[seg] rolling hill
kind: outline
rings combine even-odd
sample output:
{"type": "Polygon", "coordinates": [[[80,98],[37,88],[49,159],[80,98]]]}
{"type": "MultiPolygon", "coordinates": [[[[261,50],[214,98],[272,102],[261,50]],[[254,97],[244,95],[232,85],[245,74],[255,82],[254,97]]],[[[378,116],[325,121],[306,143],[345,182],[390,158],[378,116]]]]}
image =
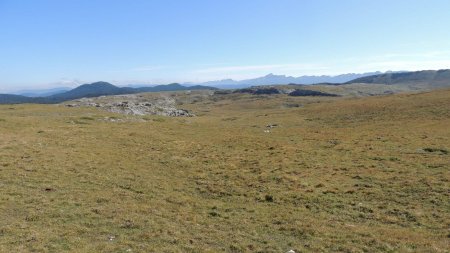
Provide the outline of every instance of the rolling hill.
{"type": "Polygon", "coordinates": [[[388,85],[399,84],[422,84],[439,87],[448,86],[450,83],[450,69],[445,69],[443,70],[429,70],[409,72],[395,73],[388,73],[358,78],[348,82],[345,84],[360,83],[384,84],[388,85]]]}
{"type": "MultiPolygon", "coordinates": [[[[98,82],[82,85],[74,89],[64,92],[47,96],[35,97],[7,94],[0,94],[0,104],[37,103],[60,103],[66,101],[87,97],[95,97],[107,95],[136,94],[134,93],[151,92],[178,91],[189,90],[202,90],[206,89],[213,90],[219,89],[211,86],[226,86],[227,82],[235,88],[242,86],[249,86],[245,83],[251,84],[264,85],[270,84],[273,85],[279,85],[288,82],[301,82],[305,80],[306,76],[296,78],[282,75],[273,75],[271,74],[264,77],[243,81],[225,80],[222,82],[207,82],[208,86],[204,85],[185,86],[177,83],[147,87],[118,87],[106,82],[98,82]]],[[[354,84],[372,84],[382,86],[384,90],[386,86],[399,88],[393,90],[404,91],[431,90],[450,86],[450,70],[429,70],[409,72],[390,72],[386,73],[360,77],[353,80],[341,83],[319,83],[323,86],[343,86],[350,85],[347,89],[352,89],[350,86],[354,84]]],[[[335,81],[338,76],[342,80],[356,75],[348,74],[336,76],[335,81]]],[[[331,79],[325,75],[322,79],[316,77],[310,80],[328,81],[331,79]]],[[[376,74],[382,72],[372,72],[376,74]]],[[[365,73],[360,75],[370,74],[365,73]]]]}
{"type": "Polygon", "coordinates": [[[7,94],[0,94],[0,104],[12,104],[31,103],[39,103],[39,99],[37,98],[23,96],[19,95],[7,94]]]}
{"type": "Polygon", "coordinates": [[[213,87],[200,85],[188,86],[184,86],[177,83],[173,83],[171,84],[163,85],[159,85],[151,87],[147,87],[135,88],[136,91],[141,92],[153,92],[172,91],[193,90],[202,90],[206,89],[217,90],[217,88],[213,87]]]}
{"type": "Polygon", "coordinates": [[[174,83],[175,84],[162,85],[151,87],[134,88],[126,87],[118,87],[107,82],[96,82],[94,83],[82,85],[74,89],[54,95],[43,97],[31,97],[7,94],[0,94],[0,104],[10,104],[33,103],[49,104],[56,103],[87,97],[96,97],[110,95],[132,94],[146,92],[176,91],[189,90],[216,89],[218,88],[198,85],[189,87],[174,83]]]}
{"type": "Polygon", "coordinates": [[[58,88],[42,89],[22,90],[17,91],[11,94],[24,96],[29,97],[45,97],[61,93],[71,90],[71,88],[67,87],[56,87],[58,88]]]}

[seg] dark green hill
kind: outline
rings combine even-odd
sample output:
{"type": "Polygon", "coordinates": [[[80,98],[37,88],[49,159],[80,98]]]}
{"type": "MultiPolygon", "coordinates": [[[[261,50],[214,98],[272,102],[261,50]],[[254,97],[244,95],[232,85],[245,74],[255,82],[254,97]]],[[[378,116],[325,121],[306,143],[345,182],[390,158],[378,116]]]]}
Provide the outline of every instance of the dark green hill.
{"type": "Polygon", "coordinates": [[[31,103],[39,103],[40,99],[36,98],[29,97],[18,95],[4,94],[0,94],[0,104],[12,104],[31,103]]]}
{"type": "Polygon", "coordinates": [[[328,96],[335,97],[339,95],[316,91],[312,90],[296,89],[296,90],[290,93],[289,92],[289,96],[328,96]]]}
{"type": "Polygon", "coordinates": [[[409,72],[393,73],[387,73],[378,75],[374,75],[355,79],[346,83],[346,84],[359,83],[371,83],[391,85],[396,84],[424,84],[430,86],[441,87],[450,85],[450,72],[449,68],[444,70],[429,70],[409,72]]]}
{"type": "Polygon", "coordinates": [[[1,94],[0,97],[0,104],[9,104],[32,103],[45,103],[43,104],[60,103],[66,101],[87,97],[95,97],[112,95],[131,94],[146,92],[176,91],[187,90],[192,90],[211,89],[216,90],[217,88],[205,86],[200,86],[200,85],[188,87],[176,83],[167,85],[162,85],[151,87],[136,88],[122,87],[124,88],[118,87],[106,82],[97,82],[90,84],[85,84],[69,91],[45,97],[29,97],[17,95],[1,94]]]}
{"type": "Polygon", "coordinates": [[[85,84],[78,87],[69,91],[63,93],[57,94],[44,98],[44,100],[52,103],[57,103],[70,100],[77,99],[85,97],[96,97],[106,95],[115,95],[137,93],[137,91],[132,88],[120,88],[109,83],[105,82],[97,82],[90,84],[85,84]]]}

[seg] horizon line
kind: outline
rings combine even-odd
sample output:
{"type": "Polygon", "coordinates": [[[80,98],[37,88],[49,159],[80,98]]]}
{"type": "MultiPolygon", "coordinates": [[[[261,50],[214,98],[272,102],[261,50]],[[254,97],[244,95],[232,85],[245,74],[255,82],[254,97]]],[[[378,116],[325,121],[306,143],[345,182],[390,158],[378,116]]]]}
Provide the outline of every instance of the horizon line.
{"type": "MultiPolygon", "coordinates": [[[[448,70],[448,68],[441,68],[437,69],[431,69],[409,70],[394,70],[380,71],[380,70],[364,72],[351,72],[338,74],[332,75],[334,74],[308,75],[301,75],[297,76],[281,74],[275,74],[271,73],[261,76],[257,76],[253,78],[239,79],[228,78],[201,82],[166,82],[156,83],[148,81],[107,81],[103,80],[91,81],[82,81],[74,79],[73,84],[66,81],[59,83],[53,83],[58,85],[49,87],[33,88],[32,87],[28,88],[25,87],[23,88],[12,90],[13,89],[0,90],[0,94],[13,94],[28,92],[67,88],[68,89],[73,89],[82,85],[96,83],[101,82],[105,82],[113,85],[119,87],[130,87],[135,86],[148,87],[152,87],[160,85],[178,84],[183,85],[202,85],[206,84],[210,82],[217,82],[224,81],[228,80],[236,82],[241,82],[246,80],[250,80],[272,76],[277,76],[289,78],[316,77],[328,77],[332,78],[347,75],[354,75],[369,74],[378,75],[374,73],[384,74],[389,73],[415,72],[426,71],[433,71],[448,70]],[[63,84],[65,82],[68,84],[63,84]]],[[[224,85],[228,85],[232,86],[234,84],[221,84],[224,85]]],[[[240,84],[236,84],[237,87],[240,84]]]]}

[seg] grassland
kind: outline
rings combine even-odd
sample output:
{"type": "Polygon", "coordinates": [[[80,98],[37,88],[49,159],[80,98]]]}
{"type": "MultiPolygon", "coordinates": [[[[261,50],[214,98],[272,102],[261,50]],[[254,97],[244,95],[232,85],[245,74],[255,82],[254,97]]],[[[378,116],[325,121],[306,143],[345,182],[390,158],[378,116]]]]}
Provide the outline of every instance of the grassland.
{"type": "Polygon", "coordinates": [[[271,96],[231,95],[204,97],[195,100],[186,97],[182,107],[193,111],[199,116],[190,118],[173,118],[156,116],[134,117],[109,113],[93,108],[69,108],[53,105],[0,105],[0,252],[285,252],[292,249],[298,252],[447,252],[450,244],[450,182],[450,89],[420,94],[404,94],[364,98],[297,98],[280,95],[271,96]]]}

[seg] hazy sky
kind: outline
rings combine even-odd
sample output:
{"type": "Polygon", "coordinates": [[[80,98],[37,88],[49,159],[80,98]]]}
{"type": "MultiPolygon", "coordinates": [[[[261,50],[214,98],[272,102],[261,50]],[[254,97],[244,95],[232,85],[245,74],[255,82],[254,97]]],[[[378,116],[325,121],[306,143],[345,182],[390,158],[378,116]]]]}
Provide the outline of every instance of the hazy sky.
{"type": "Polygon", "coordinates": [[[327,0],[172,0],[121,1],[109,0],[0,0],[0,91],[28,88],[63,86],[102,80],[117,84],[142,83],[194,82],[228,78],[242,79],[260,76],[270,73],[298,76],[308,74],[336,74],[354,72],[431,69],[450,68],[450,1],[446,0],[327,0]]]}

